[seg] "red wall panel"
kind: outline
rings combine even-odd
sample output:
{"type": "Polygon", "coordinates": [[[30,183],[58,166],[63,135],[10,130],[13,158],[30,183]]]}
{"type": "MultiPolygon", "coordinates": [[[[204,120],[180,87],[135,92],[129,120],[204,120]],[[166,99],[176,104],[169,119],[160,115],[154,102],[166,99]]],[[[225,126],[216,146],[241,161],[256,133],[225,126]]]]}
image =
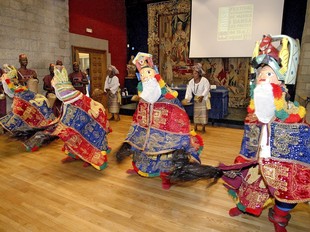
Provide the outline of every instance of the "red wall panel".
{"type": "Polygon", "coordinates": [[[126,11],[125,0],[69,0],[69,32],[101,39],[109,40],[109,51],[111,54],[111,61],[112,65],[116,66],[120,72],[119,77],[122,87],[124,82],[124,78],[127,73],[126,68],[127,60],[127,42],[126,19],[126,11]],[[91,33],[86,32],[86,28],[91,28],[93,32],[91,33]]]}

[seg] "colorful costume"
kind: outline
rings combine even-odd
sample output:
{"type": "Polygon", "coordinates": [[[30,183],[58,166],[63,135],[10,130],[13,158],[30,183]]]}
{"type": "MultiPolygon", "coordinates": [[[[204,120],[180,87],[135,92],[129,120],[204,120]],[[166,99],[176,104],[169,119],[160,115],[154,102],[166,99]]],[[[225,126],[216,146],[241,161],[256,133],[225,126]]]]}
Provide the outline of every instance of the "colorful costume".
{"type": "MultiPolygon", "coordinates": [[[[138,92],[141,99],[138,105],[135,113],[133,117],[133,121],[125,142],[128,146],[126,151],[130,154],[133,154],[133,166],[135,171],[141,176],[148,177],[161,176],[163,181],[163,188],[169,188],[170,184],[167,176],[173,171],[175,167],[173,159],[181,150],[188,155],[187,159],[191,158],[200,164],[199,156],[203,146],[201,138],[194,132],[190,132],[190,121],[186,112],[177,97],[177,92],[171,90],[165,83],[158,73],[157,75],[152,60],[152,55],[139,52],[134,61],[140,73],[141,82],[138,86],[138,92]],[[150,89],[145,88],[151,83],[150,89]]],[[[121,150],[116,154],[120,156],[121,150]]]]}
{"type": "Polygon", "coordinates": [[[77,159],[81,159],[99,170],[104,169],[107,165],[107,153],[109,150],[107,139],[107,135],[110,131],[109,124],[105,110],[101,103],[97,102],[83,94],[79,91],[75,90],[68,78],[68,76],[65,68],[61,66],[57,66],[54,70],[55,75],[52,81],[52,84],[55,89],[56,96],[63,102],[63,112],[60,118],[60,120],[53,134],[59,136],[64,142],[64,150],[68,157],[63,161],[71,161],[77,159]]]}
{"type": "MultiPolygon", "coordinates": [[[[44,130],[55,122],[52,121],[55,119],[48,101],[45,96],[35,93],[31,91],[25,86],[19,85],[17,74],[17,70],[12,66],[6,65],[4,68],[5,72],[2,77],[2,82],[5,93],[10,97],[13,97],[12,111],[0,119],[0,123],[4,128],[10,132],[15,136],[21,137],[25,146],[26,146],[27,150],[36,150],[40,146],[43,141],[42,132],[40,132],[41,136],[31,136],[40,130],[44,130]]],[[[46,135],[48,136],[48,132],[46,135]]]]}
{"type": "Polygon", "coordinates": [[[231,170],[235,171],[235,175],[226,175],[222,178],[226,181],[230,193],[236,201],[237,207],[230,210],[230,215],[235,216],[245,212],[259,216],[265,206],[269,203],[271,198],[275,198],[275,206],[269,210],[269,220],[274,223],[275,231],[279,232],[286,231],[286,226],[290,218],[289,212],[297,203],[310,201],[310,126],[304,121],[305,109],[296,102],[288,102],[287,97],[287,90],[284,83],[295,84],[299,50],[298,42],[286,36],[274,36],[273,41],[281,40],[282,47],[279,53],[279,57],[273,57],[274,52],[266,54],[258,50],[254,50],[253,67],[259,74],[254,76],[257,84],[252,83],[252,98],[248,110],[249,114],[246,119],[244,137],[242,143],[240,154],[235,161],[235,165],[229,166],[221,165],[221,169],[226,171],[231,170]],[[281,61],[280,65],[277,60],[281,61]]]}

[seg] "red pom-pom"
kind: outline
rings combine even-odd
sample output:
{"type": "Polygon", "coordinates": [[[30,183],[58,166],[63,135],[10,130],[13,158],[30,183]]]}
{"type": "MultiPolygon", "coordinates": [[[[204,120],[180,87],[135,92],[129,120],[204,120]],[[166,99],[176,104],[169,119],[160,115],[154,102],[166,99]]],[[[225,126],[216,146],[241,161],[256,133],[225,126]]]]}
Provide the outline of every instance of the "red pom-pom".
{"type": "Polygon", "coordinates": [[[13,92],[17,93],[22,92],[25,90],[21,88],[17,89],[13,92]]]}
{"type": "Polygon", "coordinates": [[[282,92],[283,92],[280,86],[272,83],[271,84],[273,88],[273,93],[275,98],[278,99],[282,97],[282,92]]]}
{"type": "Polygon", "coordinates": [[[204,144],[203,140],[201,136],[197,134],[196,137],[198,141],[200,146],[204,146],[204,144]]]}
{"type": "Polygon", "coordinates": [[[167,93],[163,96],[167,99],[174,99],[175,98],[171,93],[167,93]]]}
{"type": "Polygon", "coordinates": [[[254,113],[254,109],[252,109],[249,107],[247,107],[247,112],[250,113],[254,113]]]}
{"type": "Polygon", "coordinates": [[[161,78],[160,74],[156,74],[155,77],[158,82],[161,78]]]}
{"type": "Polygon", "coordinates": [[[31,150],[32,152],[40,150],[39,149],[39,147],[38,146],[34,146],[31,150]]]}
{"type": "Polygon", "coordinates": [[[249,161],[250,160],[248,160],[245,158],[239,155],[239,156],[236,157],[234,161],[235,164],[240,163],[245,163],[249,161]]]}
{"type": "Polygon", "coordinates": [[[5,79],[5,82],[8,84],[10,84],[11,80],[10,82],[10,79],[5,79]]]}
{"type": "Polygon", "coordinates": [[[283,122],[288,123],[297,123],[301,121],[302,120],[299,114],[290,114],[288,118],[283,122]]]}

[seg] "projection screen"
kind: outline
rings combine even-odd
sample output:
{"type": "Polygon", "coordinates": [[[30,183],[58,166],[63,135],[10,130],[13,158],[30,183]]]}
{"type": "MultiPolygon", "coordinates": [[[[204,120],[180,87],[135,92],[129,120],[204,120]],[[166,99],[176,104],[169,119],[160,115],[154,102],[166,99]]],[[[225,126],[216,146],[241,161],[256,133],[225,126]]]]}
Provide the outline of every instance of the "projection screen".
{"type": "Polygon", "coordinates": [[[204,57],[208,58],[217,57],[251,57],[256,41],[261,39],[264,34],[279,35],[281,32],[284,0],[192,0],[191,22],[190,45],[190,58],[200,58],[204,57]]]}

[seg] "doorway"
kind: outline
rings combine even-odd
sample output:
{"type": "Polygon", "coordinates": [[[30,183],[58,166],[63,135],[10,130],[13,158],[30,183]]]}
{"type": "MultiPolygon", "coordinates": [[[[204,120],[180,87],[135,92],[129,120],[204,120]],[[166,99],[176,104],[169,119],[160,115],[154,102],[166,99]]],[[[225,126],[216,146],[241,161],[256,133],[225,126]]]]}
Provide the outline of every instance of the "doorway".
{"type": "MultiPolygon", "coordinates": [[[[89,93],[90,97],[92,96],[92,92],[97,88],[104,90],[104,86],[106,77],[107,69],[107,52],[104,50],[98,50],[80,47],[72,46],[72,58],[73,62],[78,62],[80,66],[81,71],[86,73],[89,77],[89,83],[90,81],[89,89],[89,93]]],[[[107,101],[106,97],[99,103],[102,103],[105,108],[107,108],[107,101]]]]}

